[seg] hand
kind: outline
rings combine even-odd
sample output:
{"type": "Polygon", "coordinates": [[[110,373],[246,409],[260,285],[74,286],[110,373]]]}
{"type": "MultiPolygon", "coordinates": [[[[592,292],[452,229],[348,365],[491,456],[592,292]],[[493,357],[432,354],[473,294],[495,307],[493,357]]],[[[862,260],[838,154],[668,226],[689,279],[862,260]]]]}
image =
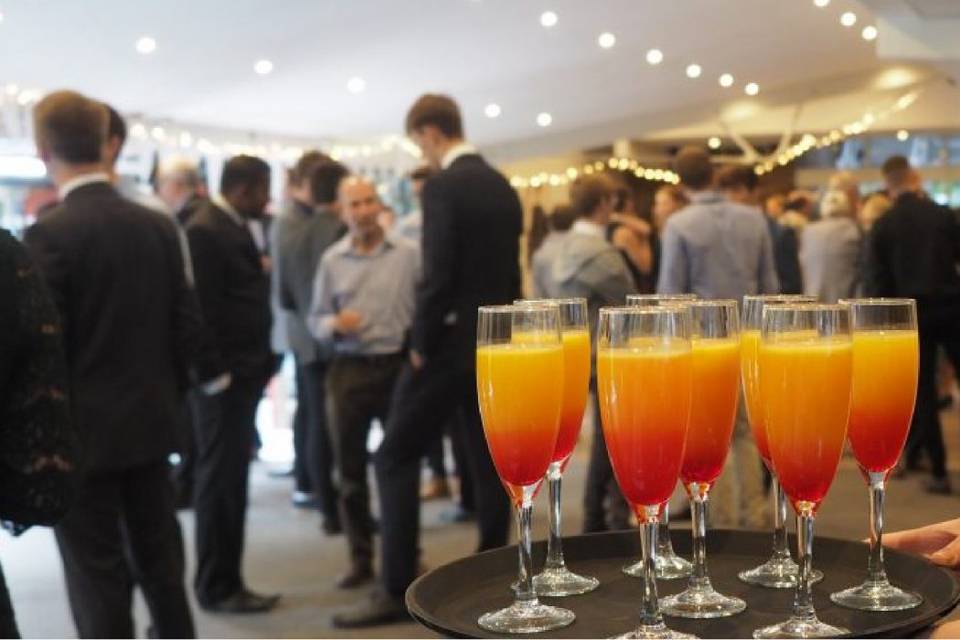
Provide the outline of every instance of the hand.
{"type": "Polygon", "coordinates": [[[420,353],[415,350],[411,349],[409,356],[411,365],[413,369],[418,371],[422,369],[425,363],[425,359],[420,353]]]}
{"type": "Polygon", "coordinates": [[[955,570],[960,570],[960,518],[913,529],[884,535],[883,540],[883,545],[894,549],[924,556],[935,564],[955,570]]]}
{"type": "Polygon", "coordinates": [[[647,221],[635,216],[616,213],[611,214],[611,221],[621,224],[640,236],[645,237],[650,235],[652,231],[651,225],[647,221]]]}
{"type": "Polygon", "coordinates": [[[363,318],[359,312],[348,309],[344,309],[337,314],[334,318],[333,327],[336,332],[343,335],[351,335],[358,332],[362,323],[363,318]]]}

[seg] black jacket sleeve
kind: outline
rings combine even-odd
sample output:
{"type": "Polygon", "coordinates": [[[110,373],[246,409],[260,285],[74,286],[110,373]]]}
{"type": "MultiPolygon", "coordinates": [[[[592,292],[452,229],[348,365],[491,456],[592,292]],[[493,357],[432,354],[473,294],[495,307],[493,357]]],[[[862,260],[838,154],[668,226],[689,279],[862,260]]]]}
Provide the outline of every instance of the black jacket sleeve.
{"type": "MultiPolygon", "coordinates": [[[[423,276],[417,291],[415,312],[411,334],[411,347],[425,356],[434,353],[444,329],[444,320],[449,313],[454,310],[455,298],[454,284],[456,275],[456,219],[451,198],[442,181],[435,180],[426,182],[423,192],[423,276]]],[[[460,318],[461,322],[474,322],[473,318],[460,318]]]]}

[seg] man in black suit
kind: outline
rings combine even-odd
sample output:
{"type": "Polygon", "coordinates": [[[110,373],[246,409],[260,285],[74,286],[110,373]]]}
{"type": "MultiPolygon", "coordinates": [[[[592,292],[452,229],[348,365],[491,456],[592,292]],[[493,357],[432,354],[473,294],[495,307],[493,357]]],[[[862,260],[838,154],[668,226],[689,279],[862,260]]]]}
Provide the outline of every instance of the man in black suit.
{"type": "Polygon", "coordinates": [[[290,193],[293,199],[289,209],[271,227],[271,252],[274,258],[273,291],[282,314],[275,322],[283,322],[289,349],[293,352],[296,364],[297,407],[293,422],[295,459],[294,466],[295,493],[293,501],[296,506],[316,506],[322,514],[324,531],[331,535],[341,532],[337,489],[333,481],[333,453],[326,420],[325,385],[326,369],[331,356],[330,347],[322,347],[309,332],[306,321],[311,308],[314,282],[321,256],[346,231],[335,208],[338,184],[348,173],[346,167],[317,152],[308,152],[298,162],[291,174],[290,193]]]}
{"type": "Polygon", "coordinates": [[[926,487],[930,493],[950,494],[950,483],[946,472],[945,453],[939,414],[936,378],[938,347],[942,347],[955,366],[960,362],[960,277],[957,270],[960,265],[960,226],[951,210],[935,203],[922,193],[919,177],[903,156],[893,156],[885,162],[882,169],[888,192],[893,202],[891,209],[874,224],[867,239],[865,288],[867,295],[887,297],[911,297],[917,300],[920,347],[920,367],[916,404],[905,454],[907,468],[916,468],[921,453],[926,452],[931,464],[932,476],[926,487]]]}
{"type": "Polygon", "coordinates": [[[191,219],[187,229],[197,291],[210,339],[222,359],[227,375],[194,396],[195,407],[196,457],[194,500],[198,564],[194,587],[201,607],[212,612],[243,613],[263,612],[273,608],[279,597],[258,595],[248,590],[241,574],[250,458],[253,449],[256,411],[265,386],[273,371],[274,361],[270,346],[271,316],[267,267],[251,232],[269,200],[270,167],[260,158],[240,155],[224,163],[219,192],[191,219]]]}
{"type": "Polygon", "coordinates": [[[482,305],[510,303],[520,296],[519,237],[522,231],[522,209],[518,197],[505,178],[464,141],[460,110],[449,96],[427,94],[418,99],[407,114],[406,131],[440,173],[428,180],[423,191],[423,279],[417,291],[409,358],[398,379],[384,438],[375,460],[381,514],[382,584],[366,601],[333,617],[335,627],[359,627],[386,623],[406,617],[403,594],[416,575],[418,563],[420,461],[454,413],[462,418],[454,422],[462,435],[474,491],[480,537],[479,551],[506,545],[511,509],[490,457],[478,410],[475,377],[477,308],[482,305]]]}
{"type": "Polygon", "coordinates": [[[156,637],[193,637],[194,628],[183,582],[184,562],[181,532],[176,517],[168,460],[176,444],[176,429],[189,366],[201,345],[200,314],[184,275],[183,260],[174,225],[165,216],[122,198],[108,181],[106,145],[108,115],[104,105],[73,92],[61,91],[50,94],[34,108],[35,134],[39,153],[63,201],[26,232],[26,242],[51,289],[65,324],[64,340],[70,374],[73,418],[83,446],[82,481],[76,505],[55,531],[63,562],[71,607],[80,637],[135,637],[131,611],[133,587],[139,585],[146,599],[156,637]]]}

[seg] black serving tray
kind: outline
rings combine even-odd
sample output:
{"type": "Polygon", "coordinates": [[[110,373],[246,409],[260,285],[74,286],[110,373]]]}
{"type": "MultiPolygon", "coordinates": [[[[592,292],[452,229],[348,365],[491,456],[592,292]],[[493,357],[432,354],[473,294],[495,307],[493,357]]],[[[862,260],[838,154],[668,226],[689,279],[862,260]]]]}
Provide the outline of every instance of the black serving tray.
{"type": "MultiPolygon", "coordinates": [[[[927,627],[950,611],[960,599],[960,581],[953,572],[934,566],[921,558],[886,550],[886,568],[892,582],[920,593],[924,598],[923,605],[910,611],[875,613],[855,611],[832,604],[828,594],[864,581],[868,548],[862,543],[829,538],[814,538],[814,566],[824,572],[824,580],[813,587],[817,612],[822,621],[851,629],[853,637],[902,637],[927,627]]],[[[411,585],[406,594],[406,604],[413,617],[427,627],[450,637],[495,637],[475,623],[481,614],[509,605],[513,594],[509,587],[517,575],[517,548],[512,546],[463,558],[427,573],[411,585]]],[[[590,594],[542,600],[573,610],[578,618],[570,627],[531,636],[567,638],[610,637],[627,632],[637,625],[641,581],[622,574],[621,567],[639,556],[639,533],[632,531],[577,536],[563,539],[565,556],[571,570],[599,578],[601,586],[590,594]]],[[[708,535],[708,564],[714,586],[723,593],[742,597],[749,605],[745,612],[731,617],[711,620],[691,620],[669,617],[665,619],[669,627],[705,638],[750,638],[755,629],[787,619],[794,598],[792,589],[769,589],[743,584],[736,573],[765,561],[771,552],[772,533],[723,530],[711,530],[708,535]]],[[[676,553],[689,557],[691,543],[688,531],[678,531],[672,535],[676,553]]],[[[658,581],[659,596],[677,593],[686,587],[686,580],[658,581]]],[[[537,542],[533,550],[535,571],[542,567],[546,542],[537,542]]]]}

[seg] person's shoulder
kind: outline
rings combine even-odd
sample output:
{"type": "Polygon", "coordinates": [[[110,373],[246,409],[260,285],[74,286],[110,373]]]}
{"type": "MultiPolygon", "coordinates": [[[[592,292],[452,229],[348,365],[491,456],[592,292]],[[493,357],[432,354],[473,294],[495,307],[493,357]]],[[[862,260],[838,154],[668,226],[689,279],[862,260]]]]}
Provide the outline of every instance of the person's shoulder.
{"type": "Polygon", "coordinates": [[[345,252],[349,250],[352,240],[348,233],[330,244],[323,253],[320,260],[320,265],[327,265],[341,257],[345,252]]]}

